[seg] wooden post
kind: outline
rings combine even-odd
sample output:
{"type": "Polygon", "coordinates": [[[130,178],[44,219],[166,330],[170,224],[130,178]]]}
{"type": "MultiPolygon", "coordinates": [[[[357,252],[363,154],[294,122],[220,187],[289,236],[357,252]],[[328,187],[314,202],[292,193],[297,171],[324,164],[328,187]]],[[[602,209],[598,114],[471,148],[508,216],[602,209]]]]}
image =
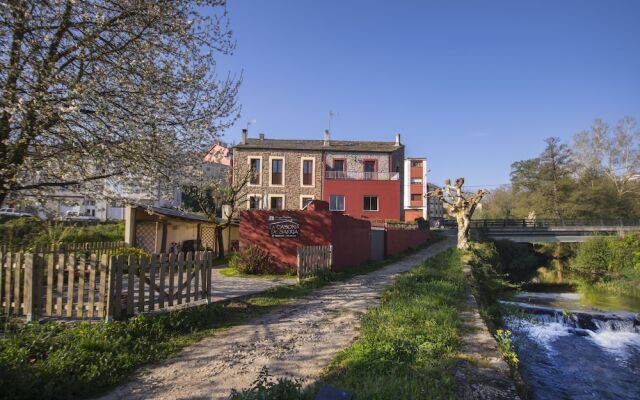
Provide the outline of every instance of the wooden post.
{"type": "Polygon", "coordinates": [[[208,252],[207,260],[206,277],[206,289],[207,303],[211,303],[211,292],[212,288],[211,281],[211,277],[213,265],[213,260],[214,256],[212,252],[208,252]]]}
{"type": "MultiPolygon", "coordinates": [[[[24,310],[27,322],[30,322],[38,319],[39,313],[37,300],[39,295],[37,288],[37,279],[38,269],[34,254],[29,253],[24,256],[25,267],[24,270],[24,310]]],[[[19,304],[20,298],[15,299],[17,305],[19,304]]]]}
{"type": "MultiPolygon", "coordinates": [[[[101,259],[101,288],[104,287],[102,279],[104,278],[103,268],[107,268],[108,281],[106,287],[106,300],[104,305],[105,309],[104,315],[107,322],[112,321],[114,318],[115,311],[114,308],[114,297],[118,295],[114,289],[115,277],[115,267],[117,263],[117,256],[111,256],[109,264],[107,264],[108,255],[103,255],[101,259]]],[[[101,291],[101,296],[103,295],[101,291]]]]}
{"type": "Polygon", "coordinates": [[[297,280],[299,284],[301,280],[302,255],[302,249],[303,248],[299,247],[297,249],[297,280]]]}

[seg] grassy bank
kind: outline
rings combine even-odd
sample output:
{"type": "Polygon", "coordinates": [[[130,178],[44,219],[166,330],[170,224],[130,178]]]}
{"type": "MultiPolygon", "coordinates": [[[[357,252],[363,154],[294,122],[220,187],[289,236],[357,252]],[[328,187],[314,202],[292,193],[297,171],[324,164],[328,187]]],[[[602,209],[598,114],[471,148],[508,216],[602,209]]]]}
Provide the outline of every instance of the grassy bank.
{"type": "MultiPolygon", "coordinates": [[[[31,398],[47,399],[70,398],[84,398],[102,393],[129,378],[134,371],[143,365],[159,361],[182,348],[218,331],[238,324],[264,314],[276,307],[303,296],[334,281],[369,272],[402,258],[406,254],[380,262],[370,263],[341,272],[304,280],[301,284],[276,288],[260,294],[241,299],[181,310],[153,316],[138,316],[123,322],[62,324],[51,322],[40,324],[17,325],[6,326],[0,340],[0,398],[12,399],[31,398]]],[[[431,243],[441,239],[435,236],[431,243]]]]}
{"type": "Polygon", "coordinates": [[[588,289],[594,289],[608,293],[632,297],[640,299],[640,234],[636,233],[623,236],[604,236],[594,237],[580,244],[577,248],[575,256],[570,262],[571,269],[575,271],[580,278],[578,284],[588,289]]]}
{"type": "Polygon", "coordinates": [[[355,393],[354,399],[452,398],[454,393],[454,380],[452,368],[459,343],[459,314],[463,307],[464,295],[468,288],[466,280],[462,272],[459,252],[450,250],[402,275],[384,292],[380,307],[370,310],[363,318],[358,340],[351,346],[339,354],[328,370],[327,374],[318,385],[333,385],[355,393]]]}

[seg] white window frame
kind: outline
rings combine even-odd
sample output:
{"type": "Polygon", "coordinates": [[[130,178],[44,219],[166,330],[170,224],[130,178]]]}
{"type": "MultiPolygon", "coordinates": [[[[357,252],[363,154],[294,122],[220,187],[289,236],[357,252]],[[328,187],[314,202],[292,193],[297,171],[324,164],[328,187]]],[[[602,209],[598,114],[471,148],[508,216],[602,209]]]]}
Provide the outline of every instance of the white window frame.
{"type": "Polygon", "coordinates": [[[286,196],[283,194],[268,194],[268,202],[265,209],[272,210],[271,205],[271,199],[275,197],[281,197],[282,199],[282,210],[285,210],[286,208],[286,196]]]}
{"type": "Polygon", "coordinates": [[[378,212],[380,208],[379,205],[380,207],[379,201],[380,203],[379,196],[375,195],[366,195],[364,196],[363,197],[363,211],[366,212],[378,212]],[[376,209],[367,210],[364,206],[365,198],[367,198],[368,197],[375,197],[376,199],[376,209]]]}
{"type": "Polygon", "coordinates": [[[345,195],[330,195],[329,198],[330,211],[337,211],[344,212],[346,209],[346,197],[345,195]],[[342,202],[342,209],[332,209],[331,206],[331,198],[332,196],[335,197],[342,197],[343,201],[342,202]]]}
{"type": "Polygon", "coordinates": [[[269,187],[284,187],[286,182],[286,162],[285,157],[281,156],[270,156],[269,159],[269,187]],[[278,185],[276,185],[272,184],[272,161],[275,160],[282,160],[282,184],[278,185]]]}
{"type": "Polygon", "coordinates": [[[300,195],[300,209],[303,209],[304,207],[303,200],[306,199],[311,199],[312,201],[315,200],[315,196],[313,195],[300,195]]]}
{"type": "Polygon", "coordinates": [[[263,163],[262,156],[249,156],[247,160],[248,160],[248,167],[250,171],[251,169],[251,160],[255,159],[260,160],[260,170],[258,176],[258,184],[252,184],[249,182],[247,186],[252,187],[258,187],[262,186],[262,171],[264,167],[263,163]]]}
{"type": "MultiPolygon", "coordinates": [[[[300,163],[300,186],[303,187],[315,187],[315,177],[316,179],[315,170],[315,158],[311,157],[302,157],[300,163]],[[304,161],[311,161],[312,163],[312,184],[310,185],[304,185],[304,161]]],[[[284,171],[284,166],[283,169],[284,171]]]]}
{"type": "Polygon", "coordinates": [[[253,193],[251,194],[247,194],[247,209],[250,210],[251,210],[250,205],[250,201],[252,197],[256,197],[260,198],[259,207],[256,209],[259,210],[264,209],[264,195],[262,194],[257,193],[253,193]]]}

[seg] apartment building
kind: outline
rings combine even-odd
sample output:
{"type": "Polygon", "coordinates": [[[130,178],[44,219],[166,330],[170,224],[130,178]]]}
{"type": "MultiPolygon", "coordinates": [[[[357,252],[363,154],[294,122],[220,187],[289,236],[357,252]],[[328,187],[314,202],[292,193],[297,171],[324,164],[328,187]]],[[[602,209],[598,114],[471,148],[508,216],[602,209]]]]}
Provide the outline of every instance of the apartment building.
{"type": "Polygon", "coordinates": [[[403,218],[402,193],[404,147],[400,142],[400,136],[396,135],[396,140],[388,142],[331,141],[329,132],[325,131],[323,140],[290,140],[268,139],[261,133],[258,138],[249,138],[245,129],[242,135],[242,142],[233,148],[233,169],[234,179],[244,176],[250,171],[255,171],[247,186],[246,201],[241,205],[241,209],[302,209],[313,199],[321,199],[329,202],[331,211],[340,211],[355,217],[382,220],[403,218]]]}
{"type": "Polygon", "coordinates": [[[426,158],[407,158],[404,162],[404,168],[405,172],[404,181],[404,212],[406,221],[414,221],[418,218],[428,219],[428,199],[425,197],[427,193],[427,162],[426,158]]]}
{"type": "MultiPolygon", "coordinates": [[[[442,202],[438,199],[434,197],[430,197],[426,200],[428,200],[428,215],[430,220],[442,220],[445,216],[445,210],[442,202]]],[[[427,192],[433,192],[440,188],[439,186],[431,183],[427,183],[427,192]]]]}

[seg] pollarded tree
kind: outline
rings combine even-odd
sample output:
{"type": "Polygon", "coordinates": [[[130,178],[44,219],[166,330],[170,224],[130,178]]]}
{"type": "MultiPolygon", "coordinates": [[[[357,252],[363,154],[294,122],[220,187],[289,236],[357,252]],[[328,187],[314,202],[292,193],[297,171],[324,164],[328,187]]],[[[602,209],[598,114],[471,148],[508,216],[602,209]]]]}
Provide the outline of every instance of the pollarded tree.
{"type": "Polygon", "coordinates": [[[477,206],[485,195],[489,193],[488,191],[483,189],[471,194],[463,192],[462,187],[464,184],[464,178],[457,178],[454,185],[451,185],[451,181],[447,179],[443,188],[439,188],[433,192],[429,192],[426,196],[434,197],[440,200],[450,216],[455,217],[458,225],[458,241],[457,248],[465,250],[469,248],[470,221],[477,206]]]}
{"type": "Polygon", "coordinates": [[[104,178],[112,178],[129,190],[153,191],[158,182],[173,179],[185,164],[201,162],[199,154],[237,119],[239,110],[236,99],[241,78],[229,76],[217,79],[215,55],[232,53],[234,46],[227,20],[224,0],[181,1],[175,0],[68,0],[52,1],[30,0],[7,0],[0,8],[0,204],[12,192],[40,191],[44,189],[72,187],[99,181],[95,188],[104,188],[104,178]]]}

